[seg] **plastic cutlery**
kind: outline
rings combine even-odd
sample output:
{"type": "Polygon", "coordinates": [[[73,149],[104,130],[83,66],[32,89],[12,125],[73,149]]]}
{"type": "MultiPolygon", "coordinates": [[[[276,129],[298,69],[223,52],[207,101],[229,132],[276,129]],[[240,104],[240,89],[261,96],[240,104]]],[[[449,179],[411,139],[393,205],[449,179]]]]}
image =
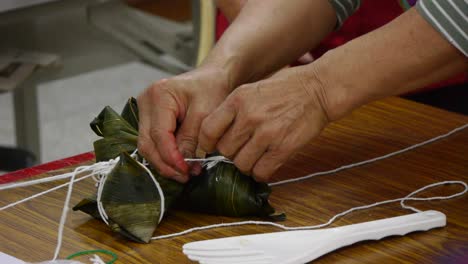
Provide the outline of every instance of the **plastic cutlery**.
{"type": "Polygon", "coordinates": [[[431,210],[422,212],[379,220],[326,229],[312,230],[288,231],[223,238],[188,243],[183,246],[183,252],[189,259],[204,264],[263,264],[276,263],[293,264],[306,263],[334,250],[365,240],[379,240],[385,237],[396,235],[403,235],[416,231],[424,231],[438,227],[446,226],[446,215],[440,212],[431,210]]]}

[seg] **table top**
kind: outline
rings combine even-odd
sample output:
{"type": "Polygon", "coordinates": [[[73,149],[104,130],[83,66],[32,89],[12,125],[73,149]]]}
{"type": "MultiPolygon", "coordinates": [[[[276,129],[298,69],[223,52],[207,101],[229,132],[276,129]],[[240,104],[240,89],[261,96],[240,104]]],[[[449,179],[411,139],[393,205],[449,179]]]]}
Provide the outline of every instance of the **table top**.
{"type": "MultiPolygon", "coordinates": [[[[445,180],[468,180],[468,130],[463,130],[446,138],[414,150],[381,161],[331,174],[312,178],[308,180],[274,187],[270,200],[277,211],[286,213],[288,219],[283,223],[290,226],[313,225],[323,223],[336,214],[349,208],[384,200],[402,197],[425,185],[445,180]]],[[[307,146],[276,173],[275,180],[296,177],[383,155],[423,141],[451,130],[468,122],[468,117],[397,98],[389,98],[363,107],[325,129],[321,136],[307,146]]],[[[439,210],[447,215],[447,226],[425,232],[412,233],[402,237],[392,237],[379,241],[362,242],[330,253],[318,259],[315,263],[359,263],[392,262],[427,263],[441,262],[461,263],[468,258],[468,194],[451,200],[407,203],[423,210],[439,210]]],[[[81,212],[70,212],[65,230],[63,247],[60,256],[64,257],[78,251],[101,248],[116,252],[119,257],[118,263],[191,263],[181,252],[182,245],[188,242],[229,236],[278,231],[275,227],[255,226],[243,226],[208,230],[170,239],[154,241],[149,244],[139,244],[131,242],[112,232],[102,223],[81,212]]],[[[28,261],[41,261],[51,259],[56,243],[57,229],[66,189],[61,189],[36,199],[0,212],[0,251],[28,261]]],[[[154,234],[158,235],[181,231],[191,227],[217,223],[237,221],[242,219],[214,216],[171,210],[154,234]]],[[[339,219],[332,227],[396,216],[410,213],[395,203],[352,213],[339,219]]],[[[50,183],[1,192],[0,206],[7,204],[59,184],[50,183]]],[[[88,179],[75,184],[71,205],[95,192],[94,181],[88,179]]],[[[425,192],[420,196],[447,195],[460,191],[462,187],[449,185],[425,192]]],[[[71,167],[44,173],[36,177],[71,171],[71,167]]]]}

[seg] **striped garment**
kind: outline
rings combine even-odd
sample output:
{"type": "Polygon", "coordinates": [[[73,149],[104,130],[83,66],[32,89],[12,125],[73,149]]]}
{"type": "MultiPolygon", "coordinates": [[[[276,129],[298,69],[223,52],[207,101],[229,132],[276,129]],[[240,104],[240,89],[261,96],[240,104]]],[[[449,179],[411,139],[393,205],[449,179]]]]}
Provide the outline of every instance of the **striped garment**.
{"type": "MultiPolygon", "coordinates": [[[[468,0],[419,0],[416,4],[416,8],[421,15],[436,29],[453,45],[466,56],[468,56],[468,0]]],[[[329,0],[337,12],[338,28],[342,25],[344,21],[358,9],[361,4],[361,0],[329,0]]],[[[403,7],[409,7],[416,1],[400,1],[403,7]]]]}

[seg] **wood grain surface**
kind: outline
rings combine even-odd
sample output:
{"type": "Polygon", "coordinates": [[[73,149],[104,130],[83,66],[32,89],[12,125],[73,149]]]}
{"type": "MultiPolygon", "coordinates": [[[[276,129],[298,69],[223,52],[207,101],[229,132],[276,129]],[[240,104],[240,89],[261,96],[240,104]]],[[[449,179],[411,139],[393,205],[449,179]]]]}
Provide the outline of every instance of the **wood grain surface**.
{"type": "MultiPolygon", "coordinates": [[[[352,207],[404,196],[425,185],[444,180],[468,180],[468,130],[464,130],[448,138],[400,155],[381,161],[329,175],[316,177],[302,182],[274,187],[271,201],[278,211],[286,213],[288,218],[284,223],[291,226],[321,224],[337,213],[352,207]]],[[[448,112],[396,98],[390,98],[363,107],[342,120],[329,126],[322,135],[311,143],[275,174],[277,179],[292,178],[379,156],[431,138],[468,122],[468,117],[448,112]]],[[[320,258],[315,263],[468,263],[468,194],[448,201],[418,202],[408,202],[422,210],[435,209],[447,214],[447,227],[424,232],[413,233],[403,237],[392,237],[379,241],[362,242],[331,253],[320,258]]],[[[279,231],[273,227],[243,226],[205,231],[145,244],[132,243],[113,233],[102,223],[80,212],[70,212],[66,226],[63,247],[60,256],[64,257],[77,251],[101,248],[115,251],[119,257],[118,263],[191,263],[182,253],[181,248],[184,243],[199,240],[264,232],[279,231]]],[[[24,260],[36,262],[51,259],[56,243],[57,229],[66,189],[62,189],[0,213],[0,250],[24,260]]],[[[242,220],[171,210],[154,235],[170,233],[201,225],[242,220]]],[[[338,226],[400,215],[409,213],[396,203],[346,215],[331,226],[338,226]]],[[[0,206],[17,200],[59,184],[53,183],[0,192],[0,206]]],[[[95,191],[94,182],[90,179],[76,184],[72,198],[72,205],[95,191]]],[[[421,196],[450,194],[461,190],[460,186],[444,186],[421,194],[421,196]]]]}

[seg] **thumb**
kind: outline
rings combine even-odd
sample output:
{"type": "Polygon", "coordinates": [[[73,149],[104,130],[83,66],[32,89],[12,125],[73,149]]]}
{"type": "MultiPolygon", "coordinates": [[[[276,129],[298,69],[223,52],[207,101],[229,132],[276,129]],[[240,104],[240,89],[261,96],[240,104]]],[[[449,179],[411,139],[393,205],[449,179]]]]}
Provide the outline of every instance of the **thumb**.
{"type": "MultiPolygon", "coordinates": [[[[177,132],[176,137],[176,142],[179,150],[185,158],[191,158],[195,157],[195,154],[198,143],[198,136],[202,121],[203,121],[204,115],[195,111],[191,111],[190,108],[177,132]]],[[[200,163],[196,162],[189,164],[189,170],[191,175],[197,175],[201,173],[201,167],[200,163]]]]}
{"type": "Polygon", "coordinates": [[[198,136],[202,121],[203,121],[204,115],[200,113],[189,108],[189,109],[185,117],[177,131],[176,138],[176,142],[179,150],[182,155],[187,158],[191,158],[195,156],[195,152],[198,144],[198,136]]]}

